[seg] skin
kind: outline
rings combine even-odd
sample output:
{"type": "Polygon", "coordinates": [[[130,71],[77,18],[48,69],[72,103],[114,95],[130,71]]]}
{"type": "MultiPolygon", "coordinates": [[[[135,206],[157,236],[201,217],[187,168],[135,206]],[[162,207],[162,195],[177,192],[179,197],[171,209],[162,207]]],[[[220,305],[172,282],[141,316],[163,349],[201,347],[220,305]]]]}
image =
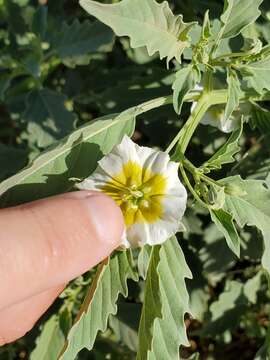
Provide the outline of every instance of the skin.
{"type": "Polygon", "coordinates": [[[104,194],[86,191],[80,191],[53,197],[6,209],[0,210],[0,272],[1,276],[0,295],[0,346],[9,343],[21,337],[33,327],[35,323],[49,307],[65,287],[68,282],[96,265],[105,258],[115,249],[119,246],[124,227],[124,223],[121,211],[115,204],[113,200],[104,194]]]}

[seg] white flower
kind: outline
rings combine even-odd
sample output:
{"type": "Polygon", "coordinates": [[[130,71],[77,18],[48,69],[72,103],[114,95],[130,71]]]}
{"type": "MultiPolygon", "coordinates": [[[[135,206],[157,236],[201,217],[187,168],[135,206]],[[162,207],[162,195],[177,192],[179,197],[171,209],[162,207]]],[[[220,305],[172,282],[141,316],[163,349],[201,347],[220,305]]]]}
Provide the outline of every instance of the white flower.
{"type": "Polygon", "coordinates": [[[174,162],[170,161],[169,154],[146,147],[141,147],[125,136],[120,144],[114,147],[111,153],[107,155],[99,161],[96,171],[89,177],[76,186],[81,189],[102,191],[112,197],[121,209],[125,220],[126,228],[126,236],[123,240],[123,245],[127,247],[131,246],[134,247],[141,246],[145,244],[153,245],[162,243],[182,228],[181,220],[186,208],[187,194],[185,189],[178,177],[178,164],[174,162]]]}
{"type": "MultiPolygon", "coordinates": [[[[210,125],[216,127],[220,130],[225,133],[229,133],[231,132],[238,127],[239,127],[240,123],[241,115],[239,116],[234,116],[237,114],[235,113],[226,120],[225,119],[225,110],[224,106],[220,105],[215,105],[211,107],[210,107],[201,120],[201,124],[206,125],[210,125]]],[[[194,106],[195,108],[194,102],[192,106],[193,107],[194,106]]],[[[191,111],[193,110],[192,108],[191,111]]]]}
{"type": "MultiPolygon", "coordinates": [[[[250,105],[248,103],[244,103],[239,105],[239,106],[227,120],[225,120],[225,105],[220,104],[211,106],[207,112],[204,115],[201,120],[201,124],[206,125],[210,125],[216,127],[225,133],[229,133],[241,126],[241,119],[243,114],[247,116],[251,109],[250,105]]],[[[204,88],[200,85],[196,85],[194,90],[201,90],[204,88]]],[[[198,102],[193,102],[191,109],[192,113],[198,102]]]]}

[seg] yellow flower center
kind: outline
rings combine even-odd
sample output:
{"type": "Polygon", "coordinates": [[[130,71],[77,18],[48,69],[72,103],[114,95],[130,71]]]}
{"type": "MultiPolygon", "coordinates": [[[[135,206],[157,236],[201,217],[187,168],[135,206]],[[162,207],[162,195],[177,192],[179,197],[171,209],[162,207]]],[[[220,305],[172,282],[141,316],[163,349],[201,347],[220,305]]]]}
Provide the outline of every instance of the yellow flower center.
{"type": "Polygon", "coordinates": [[[113,198],[121,208],[125,219],[126,226],[130,226],[136,223],[155,223],[163,214],[162,200],[165,194],[167,182],[166,178],[161,174],[157,173],[153,173],[150,169],[141,167],[137,162],[130,161],[123,165],[122,171],[112,176],[112,180],[102,186],[101,190],[113,198]]]}

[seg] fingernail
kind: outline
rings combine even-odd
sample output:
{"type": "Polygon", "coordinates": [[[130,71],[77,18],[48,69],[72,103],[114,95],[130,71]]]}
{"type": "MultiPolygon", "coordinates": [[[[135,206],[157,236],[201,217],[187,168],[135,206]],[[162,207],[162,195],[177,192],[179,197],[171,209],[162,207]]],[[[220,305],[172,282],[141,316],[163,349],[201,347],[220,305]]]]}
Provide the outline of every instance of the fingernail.
{"type": "Polygon", "coordinates": [[[87,196],[84,201],[89,215],[89,218],[96,232],[97,237],[101,242],[108,243],[115,247],[119,246],[124,229],[124,222],[122,213],[120,209],[116,204],[113,199],[101,193],[98,194],[92,193],[91,196],[87,196]]]}

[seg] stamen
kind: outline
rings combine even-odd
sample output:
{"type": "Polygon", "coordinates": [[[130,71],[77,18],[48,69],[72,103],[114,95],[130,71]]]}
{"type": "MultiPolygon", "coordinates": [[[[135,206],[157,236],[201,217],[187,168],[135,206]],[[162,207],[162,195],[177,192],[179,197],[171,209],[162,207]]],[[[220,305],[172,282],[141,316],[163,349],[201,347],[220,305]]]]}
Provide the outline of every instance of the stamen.
{"type": "Polygon", "coordinates": [[[136,190],[130,190],[131,195],[137,199],[141,198],[145,195],[144,194],[142,191],[136,190]]]}
{"type": "Polygon", "coordinates": [[[149,206],[149,201],[145,200],[142,200],[140,203],[141,206],[145,208],[148,208],[149,206]]]}
{"type": "Polygon", "coordinates": [[[139,205],[132,203],[134,202],[130,202],[129,205],[129,207],[133,210],[137,211],[139,207],[137,206],[139,205]]]}

